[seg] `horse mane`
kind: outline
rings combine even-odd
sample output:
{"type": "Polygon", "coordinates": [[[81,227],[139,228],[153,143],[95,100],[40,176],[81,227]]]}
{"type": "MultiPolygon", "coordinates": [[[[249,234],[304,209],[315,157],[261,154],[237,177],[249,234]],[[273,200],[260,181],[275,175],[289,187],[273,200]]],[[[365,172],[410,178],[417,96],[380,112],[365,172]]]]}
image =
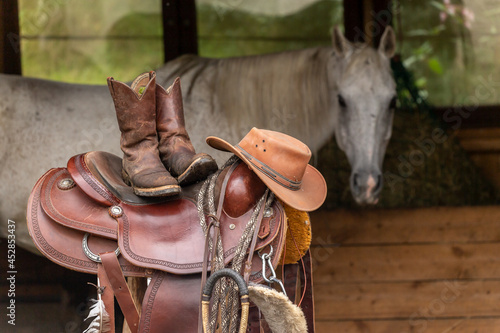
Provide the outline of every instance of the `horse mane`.
{"type": "Polygon", "coordinates": [[[322,48],[309,49],[257,56],[222,59],[217,62],[217,75],[215,79],[214,95],[218,97],[218,112],[223,112],[229,123],[235,126],[235,131],[239,133],[246,133],[252,127],[268,128],[289,134],[307,143],[314,150],[318,149],[331,135],[333,126],[330,113],[330,91],[327,65],[332,49],[322,48]]]}
{"type": "Polygon", "coordinates": [[[192,102],[193,110],[188,110],[192,115],[201,113],[209,114],[212,119],[223,119],[226,127],[219,129],[229,138],[240,138],[253,127],[276,130],[291,135],[306,143],[313,151],[317,151],[332,136],[335,127],[337,103],[337,82],[341,80],[340,76],[347,67],[355,67],[361,62],[381,63],[380,56],[376,50],[364,44],[354,45],[352,55],[345,57],[334,53],[334,49],[330,47],[321,47],[261,55],[215,59],[188,55],[179,57],[158,70],[158,78],[162,77],[165,85],[177,76],[181,77],[186,110],[192,102]]]}

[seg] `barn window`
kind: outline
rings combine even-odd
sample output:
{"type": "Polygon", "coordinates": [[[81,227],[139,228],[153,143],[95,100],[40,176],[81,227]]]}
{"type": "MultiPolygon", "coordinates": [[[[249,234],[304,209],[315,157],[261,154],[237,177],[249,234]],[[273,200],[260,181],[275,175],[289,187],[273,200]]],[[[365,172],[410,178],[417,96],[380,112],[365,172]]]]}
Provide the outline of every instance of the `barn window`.
{"type": "MultiPolygon", "coordinates": [[[[138,73],[161,67],[165,59],[169,60],[187,51],[179,49],[177,44],[189,43],[190,36],[183,35],[185,26],[193,23],[185,15],[193,8],[185,8],[190,1],[89,0],[85,1],[67,0],[19,0],[21,55],[23,75],[34,77],[79,83],[103,84],[106,77],[111,75],[121,80],[130,80],[138,73]],[[175,11],[183,10],[182,15],[175,11]]],[[[201,56],[222,57],[258,54],[330,44],[331,26],[343,24],[343,4],[341,0],[280,0],[276,1],[258,0],[254,1],[232,0],[197,0],[196,7],[198,42],[198,51],[201,56]]],[[[196,52],[196,45],[189,50],[196,52]]]]}
{"type": "Polygon", "coordinates": [[[202,56],[213,57],[222,57],[260,54],[325,45],[331,45],[331,32],[334,25],[343,26],[343,0],[320,1],[316,0],[256,0],[252,1],[236,0],[197,0],[197,6],[199,51],[202,56]]]}
{"type": "Polygon", "coordinates": [[[130,80],[138,73],[158,68],[163,62],[163,48],[161,6],[159,1],[111,0],[104,1],[98,0],[77,1],[73,0],[19,0],[19,9],[23,75],[27,76],[79,83],[104,84],[106,77],[112,75],[121,80],[130,80]]]}

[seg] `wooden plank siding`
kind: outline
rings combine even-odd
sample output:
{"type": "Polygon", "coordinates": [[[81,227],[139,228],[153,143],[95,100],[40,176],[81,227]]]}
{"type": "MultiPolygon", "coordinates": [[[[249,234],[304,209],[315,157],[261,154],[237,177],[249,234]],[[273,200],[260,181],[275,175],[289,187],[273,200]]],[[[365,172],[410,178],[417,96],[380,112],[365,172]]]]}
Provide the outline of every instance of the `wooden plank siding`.
{"type": "Polygon", "coordinates": [[[423,209],[367,210],[354,211],[342,210],[312,213],[313,233],[312,253],[314,265],[315,296],[317,332],[409,333],[414,332],[438,333],[449,332],[500,332],[500,207],[463,207],[451,208],[440,207],[423,209]]]}

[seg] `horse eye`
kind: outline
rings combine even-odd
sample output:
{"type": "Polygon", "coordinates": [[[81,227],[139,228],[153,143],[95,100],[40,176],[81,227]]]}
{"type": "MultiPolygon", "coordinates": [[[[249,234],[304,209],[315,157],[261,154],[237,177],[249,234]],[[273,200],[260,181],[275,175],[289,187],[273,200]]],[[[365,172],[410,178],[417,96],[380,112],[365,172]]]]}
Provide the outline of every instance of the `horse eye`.
{"type": "Polygon", "coordinates": [[[338,96],[338,100],[339,104],[342,108],[345,108],[347,106],[345,101],[343,97],[341,97],[343,96],[339,94],[338,96]]]}
{"type": "Polygon", "coordinates": [[[397,104],[397,97],[393,97],[390,102],[389,108],[391,109],[395,109],[397,104]]]}

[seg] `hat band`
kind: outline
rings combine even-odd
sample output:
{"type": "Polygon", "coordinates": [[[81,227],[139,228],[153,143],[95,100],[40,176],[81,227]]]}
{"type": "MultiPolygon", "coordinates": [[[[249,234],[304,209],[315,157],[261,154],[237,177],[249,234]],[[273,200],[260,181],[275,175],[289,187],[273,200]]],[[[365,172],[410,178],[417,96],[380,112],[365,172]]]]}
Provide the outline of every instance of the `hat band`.
{"type": "Polygon", "coordinates": [[[300,190],[301,186],[301,181],[294,181],[287,178],[283,176],[267,165],[254,157],[246,151],[240,146],[236,144],[236,146],[240,151],[240,153],[246,157],[249,163],[250,163],[268,177],[273,180],[280,185],[288,189],[295,191],[300,190]]]}

